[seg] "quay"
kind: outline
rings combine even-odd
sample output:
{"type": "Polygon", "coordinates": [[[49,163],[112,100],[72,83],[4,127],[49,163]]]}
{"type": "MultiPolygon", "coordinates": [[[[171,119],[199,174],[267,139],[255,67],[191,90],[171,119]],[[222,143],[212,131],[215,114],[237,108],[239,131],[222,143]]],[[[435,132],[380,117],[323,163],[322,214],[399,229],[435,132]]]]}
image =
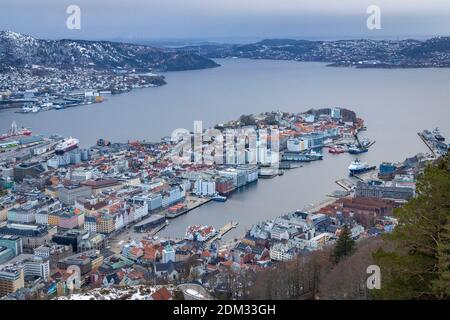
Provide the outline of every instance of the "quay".
{"type": "Polygon", "coordinates": [[[311,213],[315,212],[322,208],[327,206],[335,202],[337,200],[334,198],[330,198],[332,199],[326,199],[316,204],[311,204],[308,206],[304,207],[303,211],[305,211],[311,213]]]}
{"type": "Polygon", "coordinates": [[[298,168],[302,167],[302,165],[297,163],[295,163],[288,161],[281,161],[279,164],[279,169],[287,170],[292,169],[298,168]]]}
{"type": "Polygon", "coordinates": [[[172,212],[168,212],[167,208],[163,213],[166,217],[166,218],[173,219],[189,212],[190,211],[195,209],[213,200],[210,198],[202,198],[190,196],[186,196],[186,208],[183,210],[179,212],[171,213],[172,212]]]}
{"type": "Polygon", "coordinates": [[[265,167],[261,167],[258,174],[259,178],[268,179],[270,179],[275,177],[279,175],[280,170],[277,168],[265,167]]]}
{"type": "Polygon", "coordinates": [[[339,198],[343,198],[348,196],[350,195],[350,191],[347,191],[337,190],[331,193],[332,194],[327,194],[327,197],[339,198]]]}
{"type": "Polygon", "coordinates": [[[377,169],[372,169],[372,170],[365,172],[357,174],[353,174],[352,177],[354,177],[359,180],[363,182],[370,180],[378,180],[378,176],[379,170],[377,169]]]}
{"type": "Polygon", "coordinates": [[[217,234],[206,242],[206,244],[209,244],[218,239],[220,239],[220,238],[231,230],[237,227],[238,223],[239,222],[234,222],[232,221],[228,223],[221,228],[219,230],[217,234]]]}
{"type": "Polygon", "coordinates": [[[149,237],[153,237],[159,232],[167,226],[167,224],[165,223],[151,230],[148,235],[149,237]]]}
{"type": "Polygon", "coordinates": [[[148,229],[159,227],[161,224],[165,226],[166,222],[166,218],[164,215],[158,214],[153,214],[148,217],[134,225],[133,227],[135,231],[144,231],[148,229]]]}
{"type": "MultiPolygon", "coordinates": [[[[214,241],[219,239],[227,233],[238,226],[238,222],[231,221],[223,226],[218,231],[214,236],[207,240],[203,242],[203,244],[208,245],[212,243],[214,241]]],[[[159,239],[162,241],[171,241],[176,243],[184,240],[185,239],[181,238],[170,236],[166,236],[168,237],[160,237],[159,239]]]]}
{"type": "Polygon", "coordinates": [[[355,184],[349,180],[347,179],[339,179],[334,182],[345,190],[347,191],[351,191],[354,188],[355,184]]]}

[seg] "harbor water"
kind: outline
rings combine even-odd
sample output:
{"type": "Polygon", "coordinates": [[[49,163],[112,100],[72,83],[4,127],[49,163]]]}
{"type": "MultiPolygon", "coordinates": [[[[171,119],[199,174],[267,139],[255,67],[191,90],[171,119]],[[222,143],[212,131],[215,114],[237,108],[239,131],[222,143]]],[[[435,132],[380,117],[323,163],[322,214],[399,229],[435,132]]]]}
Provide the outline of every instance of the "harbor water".
{"type": "MultiPolygon", "coordinates": [[[[399,161],[420,152],[429,152],[417,135],[418,131],[440,127],[443,135],[448,137],[450,133],[450,69],[360,69],[327,67],[321,63],[302,63],[298,62],[237,59],[217,60],[222,66],[214,69],[165,73],[168,84],[157,88],[140,89],[125,94],[107,97],[107,101],[103,103],[32,114],[18,114],[12,109],[0,111],[0,131],[6,131],[14,119],[18,125],[31,128],[33,132],[48,135],[55,134],[77,137],[83,147],[92,146],[99,137],[114,141],[142,140],[157,141],[177,128],[192,130],[194,120],[202,120],[205,127],[236,118],[240,115],[275,110],[299,112],[312,108],[339,106],[353,110],[364,119],[368,130],[363,134],[376,142],[369,152],[357,156],[363,161],[375,166],[384,161],[399,161]]],[[[306,164],[301,168],[286,171],[284,175],[269,179],[263,179],[236,192],[225,202],[210,202],[174,220],[162,231],[160,235],[180,237],[187,226],[193,224],[211,224],[217,229],[232,221],[239,222],[238,227],[228,232],[224,239],[240,235],[254,223],[322,201],[329,193],[339,189],[334,180],[346,177],[348,164],[356,157],[348,154],[329,154],[324,149],[324,160],[306,164]]]]}

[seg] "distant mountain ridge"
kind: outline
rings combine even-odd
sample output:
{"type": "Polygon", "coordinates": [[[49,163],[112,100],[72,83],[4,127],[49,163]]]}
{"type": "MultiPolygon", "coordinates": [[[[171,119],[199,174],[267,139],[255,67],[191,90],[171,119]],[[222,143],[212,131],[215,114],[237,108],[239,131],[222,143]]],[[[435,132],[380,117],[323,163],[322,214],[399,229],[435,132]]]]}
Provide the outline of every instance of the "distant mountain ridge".
{"type": "Polygon", "coordinates": [[[61,69],[84,68],[92,68],[101,70],[126,69],[165,71],[177,71],[210,68],[220,66],[211,59],[232,57],[260,59],[327,62],[331,66],[354,66],[364,68],[405,68],[450,67],[450,37],[437,37],[422,41],[413,39],[401,40],[346,40],[328,41],[284,39],[266,39],[255,43],[245,44],[206,44],[187,46],[180,48],[158,48],[147,45],[108,41],[68,40],[44,40],[11,31],[0,31],[0,71],[6,71],[16,68],[22,68],[33,65],[39,65],[61,69]]]}
{"type": "Polygon", "coordinates": [[[392,68],[450,67],[450,37],[437,37],[422,41],[412,39],[402,40],[369,40],[365,39],[355,40],[320,41],[285,39],[267,39],[251,44],[220,44],[184,47],[179,51],[190,52],[201,52],[203,56],[211,58],[225,58],[232,57],[261,59],[307,61],[326,62],[333,66],[381,67],[392,68]]]}
{"type": "Polygon", "coordinates": [[[137,70],[176,71],[210,68],[219,66],[217,63],[208,58],[189,52],[179,52],[157,48],[149,46],[107,41],[71,40],[67,39],[57,40],[44,40],[11,31],[0,31],[0,70],[5,70],[17,68],[22,68],[33,65],[39,65],[61,69],[82,68],[92,68],[101,70],[110,69],[128,69],[133,68],[137,70]]]}

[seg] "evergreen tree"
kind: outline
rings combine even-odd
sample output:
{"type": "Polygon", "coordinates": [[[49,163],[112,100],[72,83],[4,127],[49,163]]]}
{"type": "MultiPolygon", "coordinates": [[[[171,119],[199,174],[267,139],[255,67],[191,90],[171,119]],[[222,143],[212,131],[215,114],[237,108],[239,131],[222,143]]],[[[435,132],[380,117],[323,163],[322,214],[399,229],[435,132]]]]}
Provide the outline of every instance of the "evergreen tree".
{"type": "Polygon", "coordinates": [[[417,196],[401,208],[396,210],[394,214],[398,220],[399,224],[391,235],[384,236],[391,248],[374,252],[374,259],[381,269],[381,289],[376,293],[375,298],[398,299],[450,299],[450,165],[448,157],[440,160],[437,165],[427,167],[424,172],[418,179],[416,186],[417,196]]]}
{"type": "Polygon", "coordinates": [[[347,225],[345,225],[342,229],[334,249],[333,257],[335,261],[335,263],[337,263],[344,257],[351,254],[353,251],[355,246],[355,242],[352,238],[351,236],[351,232],[347,225]]]}

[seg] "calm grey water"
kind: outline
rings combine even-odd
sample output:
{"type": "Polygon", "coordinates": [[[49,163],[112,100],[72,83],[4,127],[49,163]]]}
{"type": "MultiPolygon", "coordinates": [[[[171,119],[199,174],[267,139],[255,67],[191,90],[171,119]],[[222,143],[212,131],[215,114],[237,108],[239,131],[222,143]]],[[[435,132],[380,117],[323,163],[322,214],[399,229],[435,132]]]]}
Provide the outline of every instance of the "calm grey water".
{"type": "MultiPolygon", "coordinates": [[[[130,93],[111,97],[105,103],[37,114],[16,114],[12,110],[0,111],[0,128],[3,132],[14,119],[20,125],[31,127],[35,133],[70,135],[79,138],[83,146],[91,146],[99,136],[114,141],[141,139],[156,141],[176,128],[193,129],[193,120],[202,120],[206,126],[236,118],[242,114],[254,113],[278,109],[286,111],[304,111],[311,107],[319,108],[338,105],[356,111],[359,116],[365,119],[368,131],[364,134],[377,142],[369,152],[359,157],[368,163],[377,164],[383,161],[398,161],[420,152],[428,151],[415,133],[425,128],[440,127],[444,135],[450,135],[450,69],[418,69],[400,70],[331,68],[319,63],[302,63],[286,61],[257,61],[241,59],[218,60],[222,67],[206,70],[166,73],[168,84],[162,87],[136,90],[130,93]]],[[[273,217],[324,199],[326,194],[339,188],[334,181],[347,175],[347,167],[353,156],[347,154],[333,155],[326,153],[323,161],[313,163],[286,172],[284,176],[261,181],[234,195],[225,203],[211,202],[171,222],[170,226],[163,231],[162,235],[181,236],[188,225],[197,223],[211,224],[218,228],[231,220],[238,221],[240,226],[231,232],[228,237],[240,235],[255,222],[273,217]]]]}

